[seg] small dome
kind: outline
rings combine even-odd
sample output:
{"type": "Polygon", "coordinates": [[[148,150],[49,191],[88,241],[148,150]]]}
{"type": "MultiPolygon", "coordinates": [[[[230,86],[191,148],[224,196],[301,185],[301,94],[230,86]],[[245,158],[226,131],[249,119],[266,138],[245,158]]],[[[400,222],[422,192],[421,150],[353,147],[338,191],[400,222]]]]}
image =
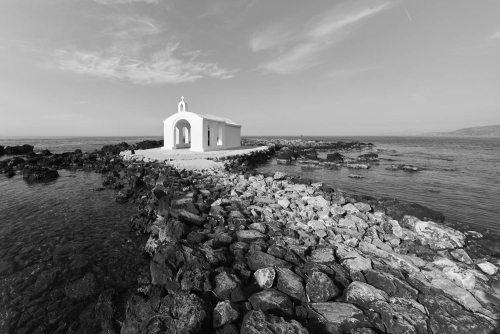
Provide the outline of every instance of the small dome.
{"type": "Polygon", "coordinates": [[[178,108],[178,112],[181,112],[188,111],[188,107],[187,103],[184,102],[184,96],[181,97],[182,101],[180,103],[179,101],[178,108]]]}

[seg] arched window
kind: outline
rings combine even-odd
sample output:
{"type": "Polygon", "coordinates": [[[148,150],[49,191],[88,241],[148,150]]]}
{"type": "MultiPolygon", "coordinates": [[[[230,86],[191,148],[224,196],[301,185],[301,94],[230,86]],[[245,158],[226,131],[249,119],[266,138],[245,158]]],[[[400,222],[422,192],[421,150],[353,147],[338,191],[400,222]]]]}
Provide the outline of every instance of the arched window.
{"type": "Polygon", "coordinates": [[[223,141],[222,137],[223,137],[222,125],[220,124],[218,125],[217,140],[217,145],[223,145],[223,141]]]}

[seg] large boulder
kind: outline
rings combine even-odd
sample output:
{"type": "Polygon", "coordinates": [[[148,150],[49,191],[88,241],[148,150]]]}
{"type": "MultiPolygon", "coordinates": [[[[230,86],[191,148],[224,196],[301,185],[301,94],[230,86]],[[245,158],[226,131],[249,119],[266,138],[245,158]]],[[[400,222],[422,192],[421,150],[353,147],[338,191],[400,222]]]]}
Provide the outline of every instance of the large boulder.
{"type": "Polygon", "coordinates": [[[273,266],[280,268],[286,268],[290,269],[293,265],[286,261],[275,257],[269,254],[259,251],[255,251],[250,254],[247,259],[247,263],[251,270],[256,271],[256,270],[273,266]]]}
{"type": "Polygon", "coordinates": [[[483,317],[467,311],[465,310],[459,305],[445,296],[435,294],[433,295],[424,295],[418,299],[428,310],[430,319],[430,326],[433,333],[451,334],[458,333],[471,333],[478,334],[495,333],[495,328],[490,322],[483,317]]]}
{"type": "Polygon", "coordinates": [[[288,296],[281,292],[271,289],[253,294],[249,299],[253,309],[265,311],[280,316],[288,317],[293,316],[293,306],[292,302],[288,296]]]}
{"type": "Polygon", "coordinates": [[[361,309],[352,304],[337,302],[330,302],[326,303],[312,303],[307,306],[307,315],[310,323],[311,323],[318,329],[320,333],[350,333],[353,329],[365,327],[369,325],[368,320],[361,309]]]}
{"type": "Polygon", "coordinates": [[[240,334],[285,334],[283,333],[292,334],[308,334],[307,329],[298,322],[294,320],[287,321],[282,318],[267,314],[259,310],[251,311],[245,315],[241,328],[240,334]]]}
{"type": "Polygon", "coordinates": [[[155,295],[148,300],[138,295],[133,296],[127,303],[126,312],[126,317],[121,330],[121,334],[160,333],[170,334],[183,333],[208,333],[210,327],[210,321],[211,311],[207,304],[199,297],[193,294],[184,292],[177,292],[174,294],[170,294],[160,299],[160,296],[155,295]]]}
{"type": "Polygon", "coordinates": [[[433,249],[447,249],[462,248],[465,244],[465,235],[457,230],[429,221],[416,221],[413,226],[412,230],[416,233],[419,240],[423,245],[429,245],[433,249]]]}
{"type": "Polygon", "coordinates": [[[325,273],[319,272],[313,272],[307,280],[306,286],[306,290],[308,297],[314,302],[326,302],[340,294],[340,290],[334,283],[325,273]]]}
{"type": "Polygon", "coordinates": [[[289,296],[294,300],[304,302],[308,301],[306,296],[303,282],[302,278],[289,269],[285,268],[276,268],[277,278],[277,289],[281,291],[289,296]]]}

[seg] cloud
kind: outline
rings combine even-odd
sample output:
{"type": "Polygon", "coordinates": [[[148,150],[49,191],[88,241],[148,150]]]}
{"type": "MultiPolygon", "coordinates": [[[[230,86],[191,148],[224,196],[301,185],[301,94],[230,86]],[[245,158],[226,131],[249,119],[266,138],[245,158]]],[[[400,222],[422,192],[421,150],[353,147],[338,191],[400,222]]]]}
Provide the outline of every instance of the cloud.
{"type": "Polygon", "coordinates": [[[162,26],[150,17],[135,15],[136,16],[122,15],[121,14],[108,17],[112,21],[112,25],[103,31],[101,34],[108,35],[120,39],[124,39],[134,37],[159,34],[162,30],[162,26]]]}
{"type": "Polygon", "coordinates": [[[291,28],[291,24],[276,24],[254,34],[250,39],[250,48],[255,52],[275,49],[281,54],[275,58],[263,64],[259,67],[268,73],[287,74],[293,74],[314,66],[320,63],[320,53],[338,44],[350,37],[358,24],[366,19],[391,7],[391,2],[373,2],[359,1],[341,6],[335,6],[325,13],[313,18],[300,30],[291,28]]]}
{"type": "Polygon", "coordinates": [[[250,39],[249,44],[250,48],[255,52],[265,50],[282,46],[293,40],[297,39],[299,37],[285,24],[275,24],[270,26],[265,29],[256,31],[250,39]]]}
{"type": "Polygon", "coordinates": [[[225,79],[233,77],[236,71],[224,69],[213,63],[179,58],[174,53],[180,44],[169,45],[164,49],[154,53],[147,57],[138,58],[125,54],[121,54],[112,49],[102,52],[81,51],[73,49],[60,49],[53,53],[53,61],[49,64],[49,68],[55,68],[62,71],[114,80],[128,81],[135,84],[144,85],[152,85],[187,82],[193,82],[204,77],[211,77],[225,79]]]}
{"type": "Polygon", "coordinates": [[[489,37],[490,41],[492,39],[500,39],[500,30],[498,30],[489,37]]]}

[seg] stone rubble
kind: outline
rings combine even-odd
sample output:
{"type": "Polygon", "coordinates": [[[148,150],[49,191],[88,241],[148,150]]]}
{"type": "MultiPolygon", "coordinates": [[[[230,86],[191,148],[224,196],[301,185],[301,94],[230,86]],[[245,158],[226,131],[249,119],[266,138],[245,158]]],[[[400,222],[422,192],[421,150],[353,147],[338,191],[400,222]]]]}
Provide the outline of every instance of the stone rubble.
{"type": "Polygon", "coordinates": [[[490,256],[468,249],[467,236],[459,231],[435,222],[422,220],[410,214],[393,217],[381,206],[345,197],[322,184],[299,183],[280,172],[273,175],[260,175],[247,168],[238,168],[247,157],[237,157],[226,161],[227,170],[186,171],[151,163],[143,181],[153,189],[141,202],[152,207],[149,216],[135,216],[131,225],[140,233],[150,234],[146,247],[151,256],[150,280],[129,301],[127,317],[121,333],[172,333],[180,329],[174,320],[193,316],[185,333],[454,333],[460,332],[494,333],[500,319],[500,293],[496,262],[490,256]],[[182,295],[186,305],[181,309],[170,308],[169,315],[160,307],[155,306],[161,298],[177,298],[182,295]],[[141,311],[136,310],[137,301],[151,306],[141,311]],[[156,199],[154,189],[163,191],[166,196],[156,199]],[[138,317],[156,320],[147,322],[137,322],[138,317]]]}

